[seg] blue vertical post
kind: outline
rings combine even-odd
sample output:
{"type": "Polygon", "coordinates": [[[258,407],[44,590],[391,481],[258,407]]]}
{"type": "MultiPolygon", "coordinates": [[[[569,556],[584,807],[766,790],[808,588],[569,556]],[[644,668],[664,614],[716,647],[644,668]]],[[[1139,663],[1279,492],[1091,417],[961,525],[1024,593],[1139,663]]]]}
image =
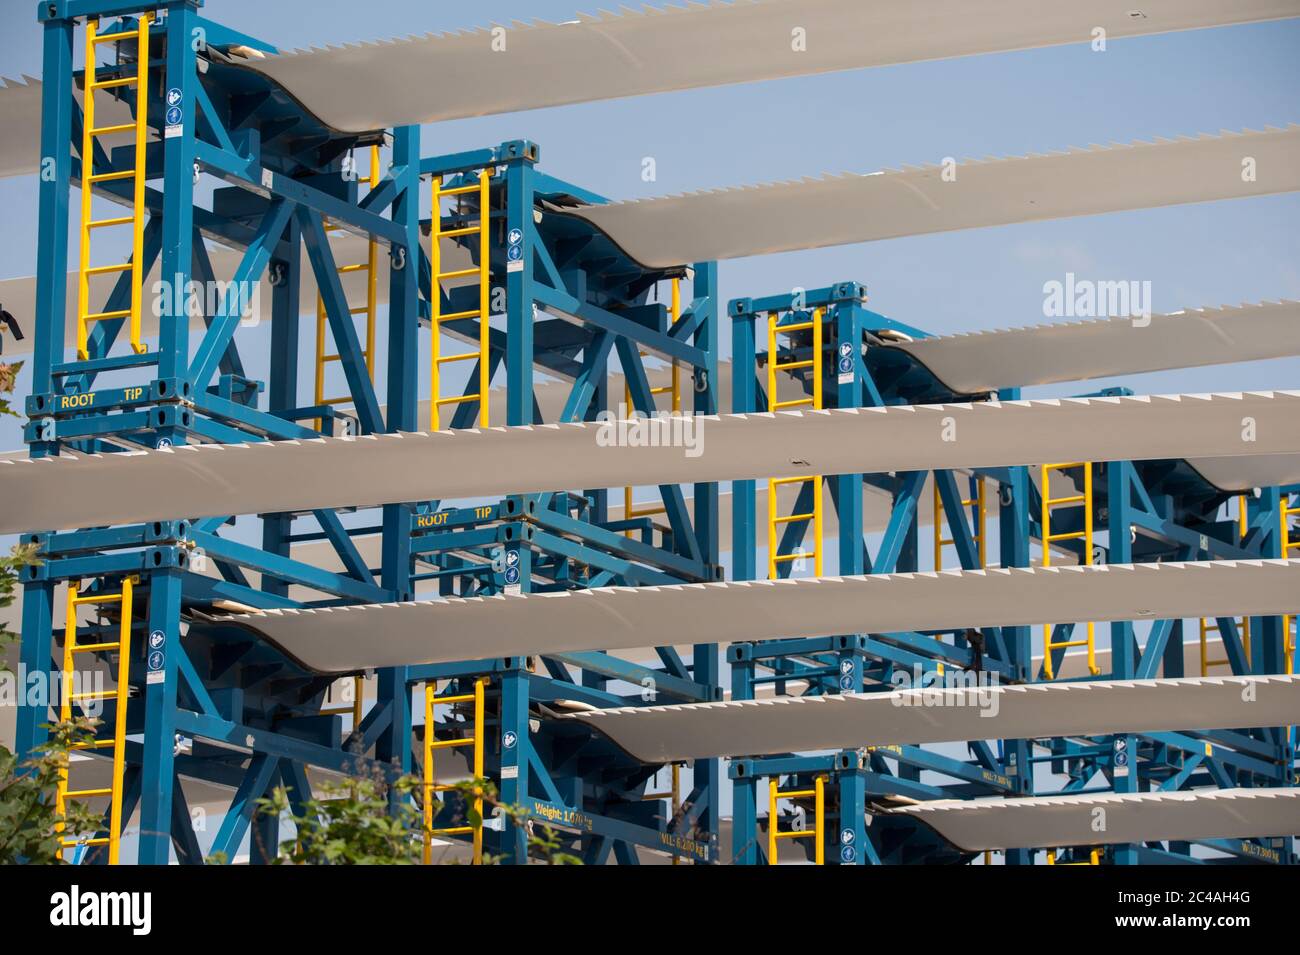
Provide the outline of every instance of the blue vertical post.
{"type": "MultiPolygon", "coordinates": [[[[835,408],[854,408],[863,406],[865,394],[864,381],[865,369],[861,354],[863,336],[862,309],[855,300],[835,304],[832,311],[836,331],[834,360],[836,377],[835,408]],[[846,358],[851,364],[851,371],[846,373],[842,369],[846,358]]],[[[837,574],[854,575],[865,573],[864,551],[862,543],[863,511],[863,474],[841,474],[834,478],[834,497],[839,528],[837,574]]]]}
{"type": "Polygon", "coordinates": [[[731,861],[733,865],[759,865],[757,804],[758,788],[752,762],[748,760],[736,760],[731,763],[729,770],[733,792],[733,819],[731,861]]]}
{"type": "MultiPolygon", "coordinates": [[[[510,667],[503,671],[501,678],[501,716],[498,743],[500,750],[500,800],[506,806],[520,806],[525,804],[528,797],[528,754],[531,750],[528,705],[529,698],[528,675],[525,658],[512,658],[510,667]]],[[[500,834],[498,849],[505,863],[521,865],[527,862],[527,834],[524,826],[506,819],[504,832],[500,834]]]]}
{"type": "MultiPolygon", "coordinates": [[[[60,18],[47,18],[43,9],[43,89],[39,196],[38,254],[32,394],[45,394],[53,391],[52,366],[63,358],[67,300],[66,285],[71,165],[73,22],[60,18]]],[[[51,664],[54,584],[41,577],[24,582],[20,659],[22,670],[29,674],[49,672],[51,664]]],[[[46,707],[22,705],[16,715],[16,753],[26,756],[46,740],[46,707]]],[[[50,443],[32,443],[29,455],[40,458],[53,452],[56,446],[50,443]]]]}
{"type": "MultiPolygon", "coordinates": [[[[392,249],[393,261],[390,278],[387,348],[387,418],[385,425],[389,432],[417,430],[418,397],[417,371],[419,310],[419,165],[420,133],[418,125],[394,129],[391,174],[396,181],[397,193],[391,208],[392,220],[400,225],[405,234],[404,246],[392,249]]],[[[377,705],[389,708],[392,717],[376,745],[376,758],[409,772],[412,766],[411,743],[412,721],[410,688],[407,668],[386,668],[378,673],[377,705]]],[[[399,600],[412,600],[410,525],[409,507],[403,504],[389,504],[383,510],[381,585],[399,600]]]]}
{"type": "MultiPolygon", "coordinates": [[[[707,310],[694,335],[694,343],[706,356],[705,368],[696,368],[693,411],[697,415],[715,415],[719,412],[718,391],[719,344],[718,269],[716,261],[694,265],[693,296],[695,307],[707,310]]],[[[696,483],[693,488],[694,506],[694,530],[702,560],[709,566],[717,566],[720,560],[719,493],[717,483],[696,483]]],[[[700,825],[714,838],[718,832],[720,820],[721,774],[720,761],[716,759],[696,760],[693,769],[693,784],[707,802],[699,818],[700,825]]],[[[719,686],[721,677],[718,644],[710,643],[694,646],[692,674],[695,682],[707,687],[719,686]]],[[[697,440],[708,443],[707,422],[698,424],[697,440]]]]}
{"type": "MultiPolygon", "coordinates": [[[[198,81],[194,44],[197,13],[188,3],[168,4],[166,24],[167,47],[164,89],[169,104],[163,132],[163,215],[160,276],[171,294],[164,294],[160,320],[158,377],[178,382],[187,373],[189,360],[189,320],[184,293],[190,282],[192,262],[195,142],[195,116],[199,107],[195,94],[198,81]]],[[[174,443],[183,439],[183,433],[169,429],[159,435],[159,440],[167,439],[174,443]]]]}
{"type": "MultiPolygon", "coordinates": [[[[299,225],[296,218],[291,218],[284,237],[284,258],[272,258],[268,273],[273,280],[270,368],[268,391],[269,410],[274,414],[286,412],[297,407],[299,350],[301,254],[299,225]]],[[[268,514],[263,519],[263,550],[286,558],[290,556],[289,536],[292,528],[292,517],[287,514],[268,514]]],[[[265,573],[262,577],[262,587],[266,592],[287,598],[288,583],[265,573]]]]}
{"type": "Polygon", "coordinates": [[[176,661],[180,651],[180,616],[183,574],[177,567],[153,571],[149,576],[148,637],[143,651],[146,657],[145,714],[138,860],[140,864],[166,865],[170,858],[173,785],[175,774],[174,755],[178,673],[176,661]]]}
{"type": "Polygon", "coordinates": [[[507,425],[528,425],[534,423],[533,391],[534,331],[534,257],[532,245],[535,236],[533,215],[534,197],[533,168],[538,156],[535,145],[528,150],[523,143],[503,143],[502,152],[508,157],[506,165],[506,235],[505,248],[507,332],[506,351],[507,375],[507,425]]]}
{"type": "Polygon", "coordinates": [[[826,851],[827,858],[832,864],[849,865],[862,865],[867,863],[871,858],[865,823],[866,780],[860,757],[856,751],[846,750],[837,755],[835,780],[838,787],[839,800],[838,825],[835,830],[821,835],[827,839],[826,851]]]}
{"type": "MultiPolygon", "coordinates": [[[[1030,494],[1029,471],[1023,467],[1010,468],[1009,481],[999,485],[999,533],[1000,563],[1002,567],[1027,567],[1031,565],[1030,494]]],[[[1002,741],[1007,773],[1015,780],[1016,792],[1021,795],[1031,795],[1034,790],[1033,765],[1030,761],[1031,747],[1026,739],[1010,739],[1002,741]]],[[[1025,681],[1033,680],[1031,627],[1003,627],[1002,633],[1016,680],[1025,681]]],[[[1030,865],[1033,861],[1033,851],[1024,849],[1006,850],[1005,861],[1007,865],[1030,865]]],[[[998,394],[1001,400],[1013,400],[1019,397],[1018,389],[998,394]]]]}
{"type": "MultiPolygon", "coordinates": [[[[1133,558],[1131,531],[1133,525],[1132,488],[1136,476],[1131,462],[1112,462],[1107,465],[1108,525],[1109,562],[1114,563],[1131,563],[1133,558]]],[[[1131,793],[1139,791],[1137,737],[1130,733],[1114,736],[1112,743],[1112,786],[1116,793],[1131,793]]],[[[1111,648],[1111,676],[1115,679],[1133,679],[1138,663],[1132,621],[1115,621],[1110,624],[1111,648]]],[[[1137,863],[1137,846],[1127,844],[1114,847],[1114,863],[1130,865],[1137,863]]]]}

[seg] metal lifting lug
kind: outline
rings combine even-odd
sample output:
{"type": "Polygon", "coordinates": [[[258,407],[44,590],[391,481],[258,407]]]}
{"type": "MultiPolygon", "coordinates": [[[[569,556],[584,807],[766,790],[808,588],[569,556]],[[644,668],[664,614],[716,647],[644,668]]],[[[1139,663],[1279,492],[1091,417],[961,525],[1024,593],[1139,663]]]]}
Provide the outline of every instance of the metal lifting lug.
{"type": "Polygon", "coordinates": [[[390,246],[390,257],[392,270],[401,271],[405,268],[406,262],[406,250],[404,246],[390,246]]]}
{"type": "Polygon", "coordinates": [[[695,392],[699,394],[703,394],[708,390],[709,384],[708,372],[704,369],[696,369],[693,375],[693,384],[695,392]]]}

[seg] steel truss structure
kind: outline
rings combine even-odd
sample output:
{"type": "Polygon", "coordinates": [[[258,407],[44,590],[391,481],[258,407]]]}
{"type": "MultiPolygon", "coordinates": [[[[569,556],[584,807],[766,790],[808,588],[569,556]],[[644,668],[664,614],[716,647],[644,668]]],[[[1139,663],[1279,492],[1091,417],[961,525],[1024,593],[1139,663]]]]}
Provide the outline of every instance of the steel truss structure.
{"type": "MultiPolygon", "coordinates": [[[[422,325],[476,345],[464,394],[447,401],[455,429],[488,417],[483,397],[508,424],[541,423],[533,388],[537,372],[571,383],[559,420],[591,420],[625,396],[610,394],[610,368],[621,367],[631,405],[645,413],[655,409],[646,354],[680,367],[688,411],[717,412],[716,265],[663,271],[640,268],[583,221],[538,210],[604,200],[538,171],[540,149],[524,140],[449,156],[422,155],[418,126],[358,136],[326,130],[266,79],[231,62],[233,49],[274,52],[268,45],[201,17],[186,0],[152,5],[74,0],[45,6],[43,149],[56,173],[42,182],[38,312],[28,439],[32,455],[418,430],[422,325]],[[71,183],[91,201],[125,202],[138,182],[137,252],[88,322],[83,353],[66,362],[64,275],[71,183]],[[319,310],[346,387],[344,399],[301,401],[303,273],[319,287],[319,310]],[[229,281],[191,342],[188,297],[163,295],[156,350],[138,347],[139,282],[156,266],[174,287],[229,281]],[[261,381],[246,373],[240,351],[249,287],[264,278],[271,288],[269,373],[261,381]],[[118,62],[147,64],[147,80],[96,91],[94,73],[73,69],[73,49],[90,23],[99,29],[92,50],[113,44],[118,62]],[[154,134],[141,153],[99,147],[80,104],[110,100],[154,134]],[[371,245],[363,308],[329,236],[341,230],[371,245]],[[356,316],[373,321],[378,261],[387,271],[387,316],[380,320],[386,394],[373,383],[374,342],[356,316]],[[387,169],[358,181],[350,158],[382,145],[392,152],[387,169]],[[234,276],[212,274],[209,242],[242,250],[234,276]],[[432,220],[420,218],[420,195],[434,184],[455,203],[432,220]],[[504,293],[504,306],[487,313],[484,282],[504,293]],[[669,292],[685,286],[682,309],[669,318],[669,292]]],[[[717,859],[719,763],[701,760],[669,816],[665,800],[644,798],[656,772],[601,743],[536,719],[548,707],[623,705],[615,684],[630,684],[650,699],[694,701],[720,698],[717,647],[699,646],[685,659],[670,645],[658,649],[656,664],[635,664],[597,653],[386,669],[373,674],[374,699],[335,707],[341,686],[228,625],[230,609],[305,607],[411,599],[418,589],[461,596],[720,578],[716,485],[700,485],[688,501],[677,486],[661,488],[663,519],[612,514],[606,490],[519,496],[470,507],[442,507],[436,499],[351,515],[348,509],[259,515],[260,535],[233,532],[234,516],[27,535],[44,560],[23,577],[23,663],[31,673],[51,670],[57,589],[79,584],[83,594],[111,595],[135,580],[134,605],[119,626],[137,637],[125,668],[133,695],[122,726],[128,736],[109,815],[121,826],[139,808],[139,862],[236,855],[247,834],[254,862],[277,844],[276,821],[254,816],[254,801],[282,783],[297,806],[312,795],[312,774],[371,773],[390,779],[417,770],[420,729],[411,705],[412,690],[451,687],[431,698],[433,750],[471,737],[484,740],[480,764],[505,801],[555,823],[586,861],[634,860],[637,845],[708,863],[717,859]],[[182,779],[232,789],[233,799],[212,844],[200,849],[182,779]],[[485,688],[478,727],[461,705],[477,683],[485,688]]],[[[508,861],[527,859],[525,827],[503,820],[487,825],[485,850],[508,861]]],[[[45,710],[24,706],[19,718],[18,749],[29,752],[44,739],[45,710]]],[[[430,827],[454,838],[467,807],[451,792],[430,827]]],[[[117,701],[107,700],[101,732],[114,732],[117,701]]],[[[456,381],[443,354],[441,381],[456,381]]],[[[81,629],[87,645],[104,624],[81,629]]]]}
{"type": "MultiPolygon", "coordinates": [[[[305,610],[723,581],[720,525],[730,507],[732,579],[924,571],[923,527],[932,520],[935,569],[951,553],[962,570],[1042,564],[1274,559],[1295,556],[1299,486],[1220,489],[1185,461],[1064,461],[958,471],[776,475],[735,480],[725,496],[716,480],[628,489],[613,503],[607,487],[394,502],[170,519],[27,532],[43,561],[22,573],[22,665],[27,673],[73,673],[83,656],[109,674],[98,737],[81,770],[110,770],[102,787],[62,781],[60,800],[88,794],[105,802],[102,831],[66,836],[83,862],[117,860],[128,820],[139,816],[134,858],[143,863],[274,856],[282,821],[255,812],[257,800],[281,785],[300,809],[330,776],[418,777],[427,861],[442,843],[521,865],[530,859],[529,825],[505,814],[471,826],[484,801],[449,784],[457,776],[483,777],[588,863],[637,863],[646,850],[694,863],[775,863],[782,843],[830,864],[970,861],[975,855],[900,802],[1043,795],[1044,766],[1075,796],[1295,785],[1296,733],[1288,727],[970,742],[964,758],[912,744],[789,754],[729,754],[734,823],[729,851],[721,838],[722,759],[644,763],[575,712],[723,700],[722,652],[714,642],[681,647],[668,629],[633,662],[600,649],[395,666],[339,675],[287,652],[245,619],[258,610],[305,610]],[[217,833],[202,845],[190,804],[196,784],[228,794],[217,833]],[[883,530],[866,534],[868,503],[888,498],[883,530]],[[767,572],[760,571],[759,510],[766,510],[767,572]],[[465,771],[438,772],[448,750],[464,755],[465,771]],[[767,793],[766,834],[760,834],[759,792],[767,793]]],[[[733,413],[1019,400],[1018,382],[979,395],[956,392],[901,343],[929,341],[928,333],[871,311],[861,283],[730,302],[734,362],[721,363],[717,262],[645,265],[613,237],[626,210],[541,170],[541,147],[523,139],[445,156],[427,150],[418,125],[327,124],[273,75],[294,65],[268,44],[200,16],[196,0],[54,0],[43,4],[40,215],[33,384],[25,436],[33,458],[229,445],[402,433],[607,420],[667,412],[717,416],[729,381],[733,413]],[[112,228],[131,229],[129,259],[98,265],[89,240],[112,228]],[[82,238],[70,297],[67,235],[75,221],[82,238]],[[248,354],[269,314],[266,372],[248,354]],[[158,303],[156,327],[144,307],[148,288],[158,303]]],[[[1010,683],[1187,676],[1183,620],[1155,620],[1142,641],[1132,622],[1110,623],[1105,647],[1092,624],[790,637],[727,646],[731,699],[861,692],[962,672],[1010,683]]],[[[1294,619],[1272,616],[1202,622],[1201,664],[1241,675],[1291,673],[1294,619]]],[[[1196,861],[1193,842],[1076,847],[1048,840],[1047,861],[1196,861]]],[[[1295,862],[1291,836],[1204,842],[1240,860],[1295,862]]],[[[28,704],[18,712],[17,750],[30,753],[45,742],[48,707],[28,704]]],[[[1255,134],[1278,150],[1295,149],[1295,132],[1255,134]]],[[[1031,864],[1041,847],[1011,848],[1008,863],[1031,864]]],[[[1065,27],[1014,45],[1063,42],[1065,27]]]]}
{"type": "MultiPolygon", "coordinates": [[[[798,843],[811,858],[837,864],[962,861],[971,858],[907,816],[889,812],[891,802],[1062,794],[1170,792],[1198,786],[1290,786],[1295,780],[1296,740],[1292,726],[1252,730],[969,741],[965,759],[911,745],[870,746],[816,755],[783,754],[736,758],[728,767],[734,788],[734,862],[775,864],[769,849],[794,821],[816,838],[798,843]],[[787,804],[771,796],[766,820],[757,815],[764,779],[775,794],[797,793],[787,804]],[[1041,766],[1066,781],[1044,790],[1041,766]],[[827,794],[822,809],[811,796],[813,784],[827,794]]],[[[1050,566],[1053,557],[1077,564],[1286,557],[1292,485],[1235,495],[1217,488],[1182,461],[1047,464],[1035,467],[840,475],[824,479],[840,529],[861,527],[864,492],[890,496],[890,519],[880,535],[838,533],[838,574],[886,573],[944,568],[945,556],[962,568],[1050,566]],[[932,547],[927,555],[921,543],[926,522],[932,523],[932,547]]],[[[1171,678],[1219,673],[1291,674],[1295,663],[1290,617],[1214,619],[1225,656],[1194,674],[1185,667],[1196,638],[1179,619],[1155,620],[1141,643],[1131,621],[1109,623],[1110,651],[1099,651],[1091,622],[1059,623],[1038,634],[1026,626],[878,634],[869,633],[732,644],[727,650],[733,700],[862,692],[874,688],[942,686],[945,673],[987,674],[997,682],[1171,678]]],[[[901,343],[930,341],[926,332],[869,310],[865,284],[846,282],[825,288],[729,302],[734,354],[733,411],[743,413],[794,405],[776,376],[788,376],[818,407],[851,407],[1020,398],[1018,387],[980,395],[954,393],[901,343]]],[[[794,500],[779,505],[769,489],[771,576],[790,577],[793,565],[772,557],[821,548],[819,488],[806,482],[794,500]]],[[[756,538],[755,481],[733,482],[734,576],[758,579],[762,547],[756,538]]],[[[1103,859],[1117,863],[1193,861],[1192,842],[1108,846],[1103,859]]],[[[1242,859],[1295,862],[1294,840],[1287,838],[1206,841],[1208,846],[1242,859]]],[[[1083,846],[1045,850],[1048,862],[1101,862],[1103,853],[1083,846]]],[[[1007,864],[1033,864],[1036,849],[1010,848],[1007,864]]]]}

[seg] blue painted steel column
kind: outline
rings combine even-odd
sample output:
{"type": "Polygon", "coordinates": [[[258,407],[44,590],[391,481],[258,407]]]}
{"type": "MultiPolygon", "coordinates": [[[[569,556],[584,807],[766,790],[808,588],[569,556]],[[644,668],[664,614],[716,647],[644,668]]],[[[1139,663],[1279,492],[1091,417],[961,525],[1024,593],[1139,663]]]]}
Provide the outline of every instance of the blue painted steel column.
{"type": "Polygon", "coordinates": [[[836,760],[837,770],[835,776],[839,797],[838,828],[827,835],[826,857],[832,864],[851,865],[865,865],[869,860],[869,846],[865,822],[865,808],[866,796],[865,773],[861,764],[861,758],[856,751],[848,750],[839,753],[836,760]]]}
{"type": "MultiPolygon", "coordinates": [[[[166,120],[179,119],[165,124],[163,142],[164,169],[162,238],[160,275],[170,293],[164,295],[160,318],[158,375],[160,379],[178,380],[187,374],[189,359],[188,339],[189,323],[187,304],[184,295],[191,277],[193,229],[195,138],[195,115],[199,107],[195,94],[198,80],[193,40],[198,14],[188,3],[169,4],[166,24],[167,46],[165,87],[169,104],[166,120]]],[[[183,433],[169,429],[159,436],[174,443],[184,440],[183,433]]]]}
{"type": "MultiPolygon", "coordinates": [[[[693,298],[696,308],[706,310],[694,335],[694,344],[707,356],[705,369],[695,369],[693,410],[696,415],[715,415],[719,412],[718,389],[719,344],[718,269],[716,261],[694,265],[693,298]]],[[[719,492],[717,483],[694,484],[694,529],[702,561],[710,567],[720,564],[719,492]]],[[[718,759],[702,759],[695,762],[693,769],[693,785],[707,803],[699,818],[699,823],[712,838],[716,838],[720,822],[721,766],[718,759]]],[[[707,687],[719,687],[721,676],[718,644],[710,643],[694,646],[692,675],[695,682],[707,687]]],[[[707,429],[702,422],[696,440],[708,443],[707,429]]]]}
{"type": "MultiPolygon", "coordinates": [[[[835,365],[836,371],[835,408],[854,408],[863,406],[865,397],[864,376],[866,372],[861,355],[863,336],[862,309],[855,301],[834,305],[832,313],[836,325],[835,365]],[[851,362],[851,372],[842,372],[844,360],[851,362]]],[[[835,503],[839,528],[838,554],[838,574],[845,575],[861,574],[865,572],[864,550],[862,545],[863,509],[863,474],[841,474],[833,478],[835,486],[835,503]]]]}
{"type": "MultiPolygon", "coordinates": [[[[43,22],[43,84],[40,180],[39,184],[38,267],[36,291],[32,394],[53,392],[52,366],[63,358],[67,287],[66,281],[71,165],[73,23],[62,19],[50,19],[43,22]]],[[[41,579],[24,583],[20,663],[23,674],[51,672],[53,584],[41,579]]],[[[26,755],[45,741],[46,707],[22,705],[16,715],[16,753],[26,755]]],[[[43,457],[55,450],[53,444],[33,443],[30,447],[31,457],[43,457]]]]}
{"type": "Polygon", "coordinates": [[[176,661],[180,650],[180,615],[183,575],[178,568],[153,571],[149,577],[148,636],[143,651],[146,656],[145,714],[138,860],[140,864],[166,865],[170,858],[173,784],[175,777],[174,755],[178,673],[176,661]]]}
{"type": "MultiPolygon", "coordinates": [[[[302,266],[299,227],[296,219],[291,219],[284,236],[284,258],[273,258],[268,271],[272,287],[272,318],[268,400],[271,413],[282,413],[297,407],[300,312],[300,271],[302,266]]],[[[287,559],[290,555],[289,537],[293,519],[287,514],[271,514],[263,517],[263,550],[287,559]]],[[[262,590],[286,598],[290,585],[267,574],[262,574],[262,590]]]]}
{"type": "MultiPolygon", "coordinates": [[[[525,658],[511,658],[512,666],[501,674],[501,717],[498,743],[500,754],[500,798],[503,805],[519,807],[526,804],[529,794],[528,778],[529,774],[528,757],[532,744],[529,735],[529,716],[528,712],[529,690],[525,658]]],[[[527,834],[524,827],[507,819],[504,832],[499,835],[498,851],[505,863],[522,865],[527,863],[527,834]]]]}
{"type": "MultiPolygon", "coordinates": [[[[53,392],[52,366],[63,359],[67,288],[69,209],[73,91],[72,79],[74,24],[64,19],[50,19],[43,23],[43,87],[39,193],[38,264],[35,304],[32,394],[43,394],[53,392]]],[[[33,444],[32,456],[43,456],[47,451],[33,444]]]]}
{"type": "MultiPolygon", "coordinates": [[[[1022,467],[1010,468],[1010,482],[999,486],[999,534],[1000,562],[1002,567],[1027,567],[1031,565],[1030,544],[1030,484],[1028,470],[1022,467]]],[[[1015,780],[1017,792],[1023,796],[1034,793],[1033,765],[1030,761],[1031,747],[1027,740],[1010,739],[1002,741],[1007,773],[1015,780]]],[[[1004,627],[1002,632],[1016,679],[1026,681],[1033,680],[1031,627],[1004,627]]],[[[1004,852],[1006,865],[1029,865],[1033,863],[1034,850],[1017,849],[1004,852]]],[[[1019,396],[1018,389],[998,394],[1002,400],[1013,400],[1019,396]]]]}
{"type": "Polygon", "coordinates": [[[507,425],[528,425],[534,423],[533,390],[534,332],[534,294],[533,290],[534,258],[532,243],[535,233],[533,217],[534,195],[533,172],[537,154],[535,148],[531,156],[524,152],[521,144],[504,144],[501,151],[507,152],[513,148],[514,155],[506,162],[506,301],[507,323],[506,359],[507,369],[507,425]]]}
{"type": "MultiPolygon", "coordinates": [[[[749,413],[758,410],[757,384],[755,375],[756,361],[755,316],[750,310],[750,299],[731,302],[733,369],[732,392],[732,412],[749,413]]],[[[733,865],[754,865],[758,863],[757,830],[757,781],[743,769],[748,762],[733,762],[731,766],[733,827],[731,852],[733,865]]],[[[733,516],[731,558],[733,580],[754,580],[757,574],[756,505],[756,482],[752,480],[732,481],[733,516]]],[[[747,646],[734,646],[727,652],[732,669],[733,699],[750,699],[753,694],[754,664],[750,658],[738,659],[737,652],[743,652],[747,646]]]]}
{"type": "MultiPolygon", "coordinates": [[[[1108,526],[1109,563],[1131,563],[1133,558],[1132,537],[1133,518],[1132,509],[1132,490],[1136,475],[1131,462],[1112,462],[1107,464],[1108,526]]],[[[1116,793],[1131,793],[1139,791],[1137,737],[1131,734],[1112,737],[1112,786],[1116,793]]],[[[1132,621],[1115,621],[1110,624],[1111,650],[1111,677],[1115,679],[1133,679],[1138,663],[1132,621]]],[[[1113,858],[1116,864],[1135,865],[1138,861],[1137,845],[1116,845],[1113,858]]]]}
{"type": "MultiPolygon", "coordinates": [[[[391,208],[391,217],[405,231],[406,247],[394,255],[405,256],[402,268],[390,268],[390,287],[387,350],[387,419],[385,423],[387,431],[416,431],[418,402],[419,246],[419,164],[420,130],[416,125],[395,129],[391,169],[398,191],[391,208]]],[[[376,758],[400,767],[404,774],[412,767],[411,741],[412,723],[410,687],[407,668],[392,668],[379,671],[377,705],[389,707],[392,719],[376,745],[376,758]]],[[[381,585],[401,600],[412,600],[410,524],[410,508],[402,503],[383,507],[382,558],[381,585]]]]}

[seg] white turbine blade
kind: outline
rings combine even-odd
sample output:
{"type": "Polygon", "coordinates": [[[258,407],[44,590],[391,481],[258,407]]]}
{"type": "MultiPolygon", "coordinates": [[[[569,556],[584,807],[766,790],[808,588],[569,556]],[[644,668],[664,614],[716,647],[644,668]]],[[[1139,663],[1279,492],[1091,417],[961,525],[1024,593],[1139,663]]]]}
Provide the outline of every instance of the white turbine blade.
{"type": "Polygon", "coordinates": [[[289,53],[246,62],[247,66],[279,82],[321,120],[336,129],[353,132],[622,97],[1065,44],[1089,44],[1100,27],[1110,39],[1297,16],[1300,6],[1295,0],[1145,0],[1137,17],[1129,0],[1092,0],[1087,4],[1028,0],[763,0],[708,2],[599,15],[558,24],[544,22],[289,53]]]}
{"type": "Polygon", "coordinates": [[[974,739],[1018,739],[1293,725],[1300,720],[1300,676],[1233,676],[1159,680],[1109,681],[894,690],[890,692],[771,698],[755,700],[595,710],[561,717],[585,722],[644,763],[679,762],[698,758],[767,755],[900,744],[915,745],[974,739]]]}
{"type": "Polygon", "coordinates": [[[1188,310],[1172,314],[1112,318],[1094,321],[1066,322],[944,336],[885,345],[908,353],[927,367],[945,386],[960,394],[977,394],[1009,387],[1021,387],[1300,355],[1300,301],[1284,301],[1188,310]]]}
{"type": "Polygon", "coordinates": [[[315,672],[334,673],[482,658],[654,646],[671,633],[674,643],[718,643],[859,632],[882,633],[1001,625],[1026,626],[1061,620],[1125,620],[1282,614],[1296,609],[1295,587],[1300,583],[1300,561],[1252,560],[1230,562],[1166,563],[1005,569],[591,589],[549,594],[440,599],[315,610],[268,611],[229,618],[232,624],[251,629],[315,672]],[[382,634],[382,639],[358,639],[358,634],[382,634]]]}
{"type": "Polygon", "coordinates": [[[174,518],[272,512],[542,492],[569,488],[716,482],[737,479],[1023,465],[1065,460],[1103,461],[1300,454],[1300,392],[1280,392],[1058,399],[655,419],[649,422],[601,422],[249,443],[193,445],[147,451],[0,461],[0,500],[10,503],[0,515],[0,533],[174,518]]]}
{"type": "Polygon", "coordinates": [[[890,810],[890,815],[911,817],[932,827],[944,838],[965,851],[1173,841],[1256,838],[1300,834],[1300,789],[1239,788],[1223,790],[1067,795],[1012,799],[941,800],[890,810]],[[1099,809],[1104,811],[1105,828],[1098,830],[1099,809]]]}
{"type": "Polygon", "coordinates": [[[652,268],[983,227],[1294,191],[1300,188],[1300,125],[1284,128],[1089,149],[1030,156],[958,163],[950,180],[941,165],[722,190],[580,208],[572,212],[602,229],[637,262],[652,268]],[[1255,160],[1255,176],[1243,176],[1243,160],[1255,160]]]}

